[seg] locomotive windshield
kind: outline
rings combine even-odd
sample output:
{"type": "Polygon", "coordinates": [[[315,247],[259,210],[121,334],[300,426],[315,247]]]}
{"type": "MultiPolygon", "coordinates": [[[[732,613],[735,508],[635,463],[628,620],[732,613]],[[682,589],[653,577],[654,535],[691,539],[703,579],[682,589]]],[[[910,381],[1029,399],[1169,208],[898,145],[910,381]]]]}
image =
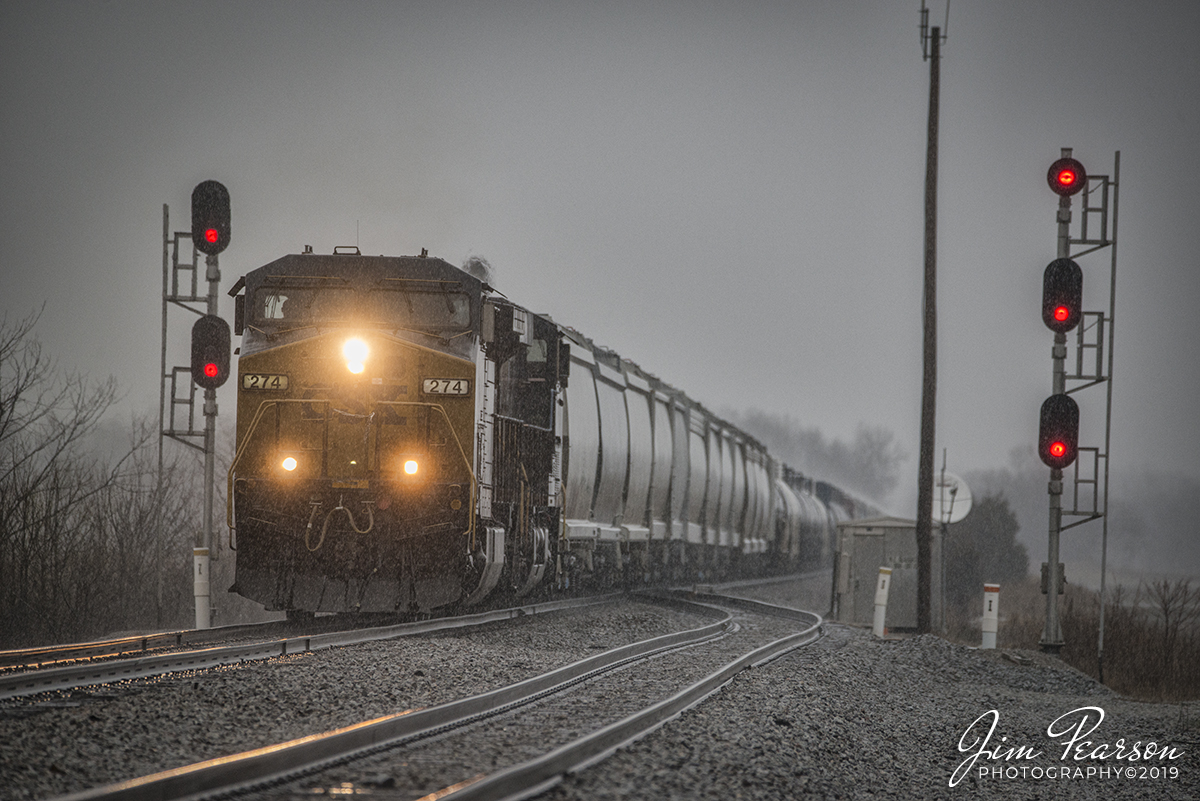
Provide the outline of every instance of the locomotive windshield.
{"type": "Polygon", "coordinates": [[[285,329],[314,325],[335,324],[371,325],[425,331],[462,330],[470,325],[470,302],[466,293],[439,289],[414,289],[399,284],[363,290],[341,287],[262,287],[254,294],[253,317],[258,323],[285,329]]]}

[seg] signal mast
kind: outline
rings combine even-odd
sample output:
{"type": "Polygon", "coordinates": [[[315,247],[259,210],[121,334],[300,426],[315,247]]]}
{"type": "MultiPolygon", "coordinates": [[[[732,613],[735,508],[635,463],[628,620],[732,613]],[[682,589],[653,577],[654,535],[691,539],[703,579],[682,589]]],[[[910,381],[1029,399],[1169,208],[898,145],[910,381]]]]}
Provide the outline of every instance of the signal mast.
{"type": "Polygon", "coordinates": [[[1101,611],[1098,644],[1101,682],[1103,678],[1104,593],[1106,565],[1112,390],[1113,317],[1115,312],[1117,199],[1120,153],[1116,153],[1113,177],[1089,174],[1067,147],[1046,172],[1050,189],[1060,197],[1057,213],[1057,253],[1043,273],[1042,320],[1054,334],[1052,394],[1041,405],[1037,454],[1050,469],[1048,561],[1042,565],[1042,591],[1047,595],[1045,628],[1039,645],[1044,652],[1057,654],[1063,646],[1058,599],[1066,580],[1059,557],[1061,532],[1096,519],[1103,519],[1101,563],[1101,611]],[[1071,245],[1086,246],[1076,258],[1111,246],[1112,263],[1108,313],[1082,310],[1083,270],[1071,255],[1071,245]],[[1107,385],[1106,424],[1103,448],[1079,446],[1080,409],[1071,393],[1102,383],[1107,385]],[[1067,333],[1076,330],[1075,369],[1067,374],[1067,333]],[[1079,237],[1071,238],[1072,197],[1080,195],[1079,237]],[[1064,508],[1064,469],[1073,466],[1069,508],[1064,508]],[[1064,515],[1082,518],[1063,525],[1064,515]],[[1069,381],[1085,383],[1067,387],[1069,381]],[[1094,363],[1085,357],[1094,354],[1094,363]],[[1090,490],[1090,507],[1086,496],[1090,490]]]}
{"type": "Polygon", "coordinates": [[[214,540],[213,491],[215,468],[216,390],[226,382],[231,372],[231,334],[229,324],[217,315],[220,274],[218,256],[230,244],[230,197],[225,185],[209,179],[197,185],[191,195],[191,232],[170,232],[167,205],[163,206],[163,278],[162,355],[160,379],[159,497],[162,497],[163,439],[171,438],[204,452],[204,499],[203,528],[196,538],[193,551],[196,629],[210,628],[211,623],[210,554],[214,540]],[[200,316],[192,326],[190,367],[173,367],[169,373],[166,366],[168,309],[172,303],[200,316]],[[194,428],[196,388],[204,390],[203,412],[206,421],[202,432],[194,428]],[[200,295],[197,253],[205,254],[205,279],[208,283],[207,294],[200,295]],[[188,239],[193,245],[190,262],[180,258],[181,241],[188,239]],[[180,274],[190,272],[190,288],[180,286],[180,274]],[[180,376],[190,372],[191,381],[179,381],[180,376]],[[192,304],[203,304],[205,311],[194,308],[192,304]],[[186,409],[186,420],[176,418],[186,409]]]}

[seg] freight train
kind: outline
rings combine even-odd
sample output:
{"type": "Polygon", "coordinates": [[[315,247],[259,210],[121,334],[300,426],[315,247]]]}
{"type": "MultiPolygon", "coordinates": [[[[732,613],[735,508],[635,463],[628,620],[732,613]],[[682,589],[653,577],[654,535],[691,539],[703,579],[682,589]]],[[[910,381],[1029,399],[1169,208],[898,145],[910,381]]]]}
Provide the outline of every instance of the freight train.
{"type": "Polygon", "coordinates": [[[349,247],[321,256],[307,248],[244,275],[233,288],[238,353],[236,451],[228,475],[228,521],[236,546],[236,579],[231,591],[288,613],[341,612],[421,613],[560,591],[753,576],[830,563],[835,521],[861,512],[861,503],[830,484],[809,480],[772,458],[762,443],[633,363],[574,330],[510,302],[475,272],[429,256],[368,257],[349,247]]]}

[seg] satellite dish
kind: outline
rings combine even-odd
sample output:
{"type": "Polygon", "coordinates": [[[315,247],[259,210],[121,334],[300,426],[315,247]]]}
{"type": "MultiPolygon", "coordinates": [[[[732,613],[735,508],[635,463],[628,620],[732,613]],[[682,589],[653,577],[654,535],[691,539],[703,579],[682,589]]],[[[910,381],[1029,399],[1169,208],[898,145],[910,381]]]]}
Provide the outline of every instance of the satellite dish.
{"type": "Polygon", "coordinates": [[[942,472],[935,477],[933,500],[933,519],[943,524],[949,524],[959,522],[968,514],[972,506],[972,498],[970,489],[964,480],[950,472],[942,472]]]}

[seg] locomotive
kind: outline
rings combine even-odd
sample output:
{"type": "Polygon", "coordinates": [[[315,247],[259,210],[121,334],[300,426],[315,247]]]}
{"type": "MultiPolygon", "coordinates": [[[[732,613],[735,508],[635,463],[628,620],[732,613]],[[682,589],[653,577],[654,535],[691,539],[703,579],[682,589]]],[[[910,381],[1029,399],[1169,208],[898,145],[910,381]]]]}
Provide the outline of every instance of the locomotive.
{"type": "Polygon", "coordinates": [[[590,586],[623,586],[756,575],[830,563],[834,525],[862,504],[829,484],[805,478],[773,459],[763,444],[625,358],[554,320],[514,304],[473,273],[431,256],[371,257],[347,247],[321,256],[306,248],[246,274],[235,283],[235,334],[241,337],[238,361],[236,451],[228,475],[228,523],[236,537],[236,578],[232,590],[271,609],[292,613],[341,612],[418,613],[590,586]]]}

